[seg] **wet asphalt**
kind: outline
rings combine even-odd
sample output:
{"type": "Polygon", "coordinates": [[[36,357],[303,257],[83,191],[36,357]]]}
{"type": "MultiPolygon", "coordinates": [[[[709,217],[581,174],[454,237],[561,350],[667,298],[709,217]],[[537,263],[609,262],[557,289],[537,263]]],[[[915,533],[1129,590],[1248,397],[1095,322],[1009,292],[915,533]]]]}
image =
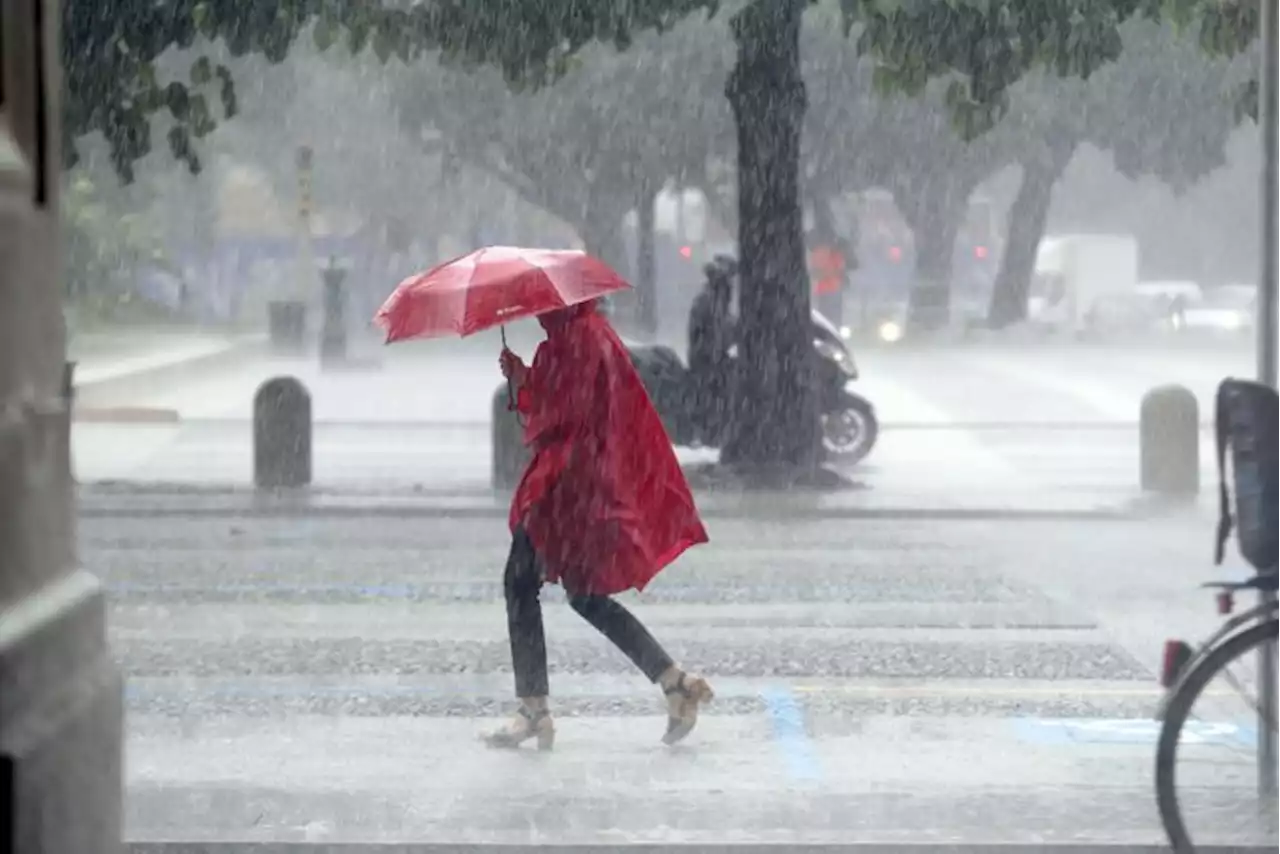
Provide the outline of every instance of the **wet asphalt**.
{"type": "MultiPolygon", "coordinates": [[[[642,593],[622,597],[681,663],[708,676],[720,693],[686,746],[674,751],[659,746],[662,700],[622,656],[573,614],[554,587],[545,591],[553,697],[561,738],[553,754],[494,754],[475,738],[513,708],[500,580],[507,535],[498,518],[150,518],[136,502],[129,516],[80,520],[80,557],[111,597],[111,648],[125,674],[130,756],[128,833],[131,840],[537,845],[608,844],[1030,843],[1157,844],[1161,837],[1150,794],[1151,745],[1149,735],[1065,748],[1042,735],[1066,720],[1147,732],[1158,695],[1154,674],[1163,637],[1212,626],[1211,609],[1194,583],[1213,574],[1204,558],[1209,535],[1169,520],[1094,523],[904,520],[712,520],[712,544],[689,552],[642,593]]],[[[1223,842],[1256,841],[1228,833],[1223,842]]]]}

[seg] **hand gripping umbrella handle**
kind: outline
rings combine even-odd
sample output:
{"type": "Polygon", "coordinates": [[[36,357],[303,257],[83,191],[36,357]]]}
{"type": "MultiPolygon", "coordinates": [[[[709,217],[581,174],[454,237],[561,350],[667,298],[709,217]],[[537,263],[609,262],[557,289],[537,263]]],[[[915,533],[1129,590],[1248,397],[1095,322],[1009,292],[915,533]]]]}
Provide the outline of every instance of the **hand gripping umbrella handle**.
{"type": "MultiPolygon", "coordinates": [[[[507,375],[508,405],[508,411],[513,411],[516,409],[515,402],[515,396],[511,377],[507,375]]],[[[504,351],[509,350],[505,333],[505,325],[500,325],[500,333],[503,349],[504,351]]]]}
{"type": "MultiPolygon", "coordinates": [[[[525,426],[525,421],[520,415],[517,408],[515,392],[511,378],[507,376],[508,404],[508,411],[515,411],[517,421],[522,427],[525,426]]],[[[505,333],[505,324],[500,327],[500,332],[503,348],[508,349],[505,333]]]]}

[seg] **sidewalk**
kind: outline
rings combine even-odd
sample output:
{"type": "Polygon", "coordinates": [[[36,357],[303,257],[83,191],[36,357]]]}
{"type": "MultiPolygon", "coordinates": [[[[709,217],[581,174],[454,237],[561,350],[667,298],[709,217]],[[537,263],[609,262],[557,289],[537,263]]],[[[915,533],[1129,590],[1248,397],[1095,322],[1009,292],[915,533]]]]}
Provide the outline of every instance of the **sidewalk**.
{"type": "Polygon", "coordinates": [[[76,362],[76,385],[82,387],[129,375],[224,353],[253,337],[245,334],[223,333],[200,330],[182,331],[140,328],[81,334],[69,343],[67,360],[76,362]]]}
{"type": "MultiPolygon", "coordinates": [[[[310,392],[313,423],[311,497],[294,504],[319,513],[366,508],[378,497],[395,512],[499,513],[490,486],[492,458],[491,413],[501,383],[495,364],[496,341],[481,335],[476,340],[415,342],[376,350],[379,362],[326,367],[315,358],[255,357],[236,361],[194,379],[178,370],[174,382],[144,382],[100,405],[174,414],[166,424],[78,423],[73,433],[75,468],[82,483],[138,484],[138,491],[164,492],[180,506],[229,514],[237,506],[267,513],[272,505],[252,501],[252,403],[255,390],[270,376],[295,375],[310,392]]],[[[987,351],[950,354],[942,371],[937,353],[886,351],[868,357],[868,379],[857,386],[877,405],[883,432],[872,454],[849,473],[861,488],[838,494],[749,497],[699,492],[709,512],[803,512],[813,515],[857,516],[913,512],[936,516],[1129,515],[1152,508],[1139,493],[1138,430],[1134,422],[1142,394],[1154,384],[1180,379],[1206,401],[1236,356],[1219,353],[1212,364],[1131,354],[1118,371],[1114,353],[1092,349],[1040,352],[1025,366],[987,351]]],[[[1202,430],[1200,452],[1202,496],[1217,482],[1211,433],[1202,430]]],[[[676,449],[686,467],[715,460],[715,452],[676,449]]]]}
{"type": "MultiPolygon", "coordinates": [[[[191,379],[196,379],[195,370],[223,363],[239,355],[253,352],[265,340],[262,334],[199,328],[183,329],[164,327],[121,327],[77,334],[68,343],[67,360],[76,363],[74,377],[78,420],[99,420],[114,412],[133,415],[119,419],[128,422],[154,420],[155,414],[166,410],[152,406],[138,405],[131,399],[155,380],[181,372],[191,379]]],[[[161,420],[177,420],[178,412],[169,417],[161,420]]]]}
{"type": "MultiPolygon", "coordinates": [[[[814,519],[858,519],[875,518],[957,520],[971,519],[1131,521],[1173,519],[1209,526],[1216,517],[1216,502],[1207,493],[1194,503],[1168,502],[1135,496],[1064,493],[1050,496],[1025,491],[990,492],[972,497],[937,491],[869,488],[822,494],[763,492],[740,493],[694,492],[701,515],[709,518],[814,519]]],[[[101,483],[81,485],[78,496],[79,513],[84,517],[327,518],[403,518],[426,517],[467,518],[506,518],[510,495],[480,485],[440,490],[389,489],[371,483],[368,488],[308,489],[278,493],[258,492],[249,487],[216,486],[184,483],[101,483]]]]}

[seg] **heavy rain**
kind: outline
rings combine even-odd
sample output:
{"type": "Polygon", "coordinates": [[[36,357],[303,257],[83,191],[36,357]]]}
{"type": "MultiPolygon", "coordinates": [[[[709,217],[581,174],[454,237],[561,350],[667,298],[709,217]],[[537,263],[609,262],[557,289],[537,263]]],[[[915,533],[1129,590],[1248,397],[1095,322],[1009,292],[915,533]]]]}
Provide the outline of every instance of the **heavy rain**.
{"type": "Polygon", "coordinates": [[[0,852],[36,854],[318,851],[709,851],[1176,850],[1277,851],[1276,10],[1273,0],[631,0],[242,0],[35,0],[0,5],[0,852]]]}

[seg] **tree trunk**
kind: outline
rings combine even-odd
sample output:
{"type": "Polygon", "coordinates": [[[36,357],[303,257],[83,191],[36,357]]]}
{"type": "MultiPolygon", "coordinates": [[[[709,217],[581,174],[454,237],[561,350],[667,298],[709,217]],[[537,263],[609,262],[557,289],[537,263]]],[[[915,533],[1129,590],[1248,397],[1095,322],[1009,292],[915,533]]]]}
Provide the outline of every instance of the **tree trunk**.
{"type": "Polygon", "coordinates": [[[799,31],[806,0],[756,0],[731,19],[738,60],[725,88],[737,127],[740,278],[740,329],[735,402],[728,440],[722,450],[723,462],[759,468],[795,467],[807,472],[816,466],[817,412],[810,327],[809,284],[805,261],[799,178],[801,125],[807,102],[800,70],[799,31]]]}
{"type": "Polygon", "coordinates": [[[651,336],[657,333],[657,294],[655,276],[655,207],[656,191],[648,181],[641,185],[637,207],[637,242],[636,287],[640,330],[651,336]]]}
{"type": "Polygon", "coordinates": [[[1010,208],[1008,216],[1008,238],[994,285],[988,310],[988,326],[998,329],[1026,320],[1028,311],[1028,301],[1038,247],[1046,226],[1054,186],[1070,158],[1069,152],[1065,157],[1056,155],[1046,158],[1036,158],[1022,164],[1022,177],[1018,192],[1010,208]]]}
{"type": "Polygon", "coordinates": [[[915,278],[909,293],[907,317],[907,328],[916,331],[930,331],[945,327],[950,322],[951,273],[956,239],[960,223],[959,213],[945,208],[926,208],[912,225],[915,248],[915,278]]]}

